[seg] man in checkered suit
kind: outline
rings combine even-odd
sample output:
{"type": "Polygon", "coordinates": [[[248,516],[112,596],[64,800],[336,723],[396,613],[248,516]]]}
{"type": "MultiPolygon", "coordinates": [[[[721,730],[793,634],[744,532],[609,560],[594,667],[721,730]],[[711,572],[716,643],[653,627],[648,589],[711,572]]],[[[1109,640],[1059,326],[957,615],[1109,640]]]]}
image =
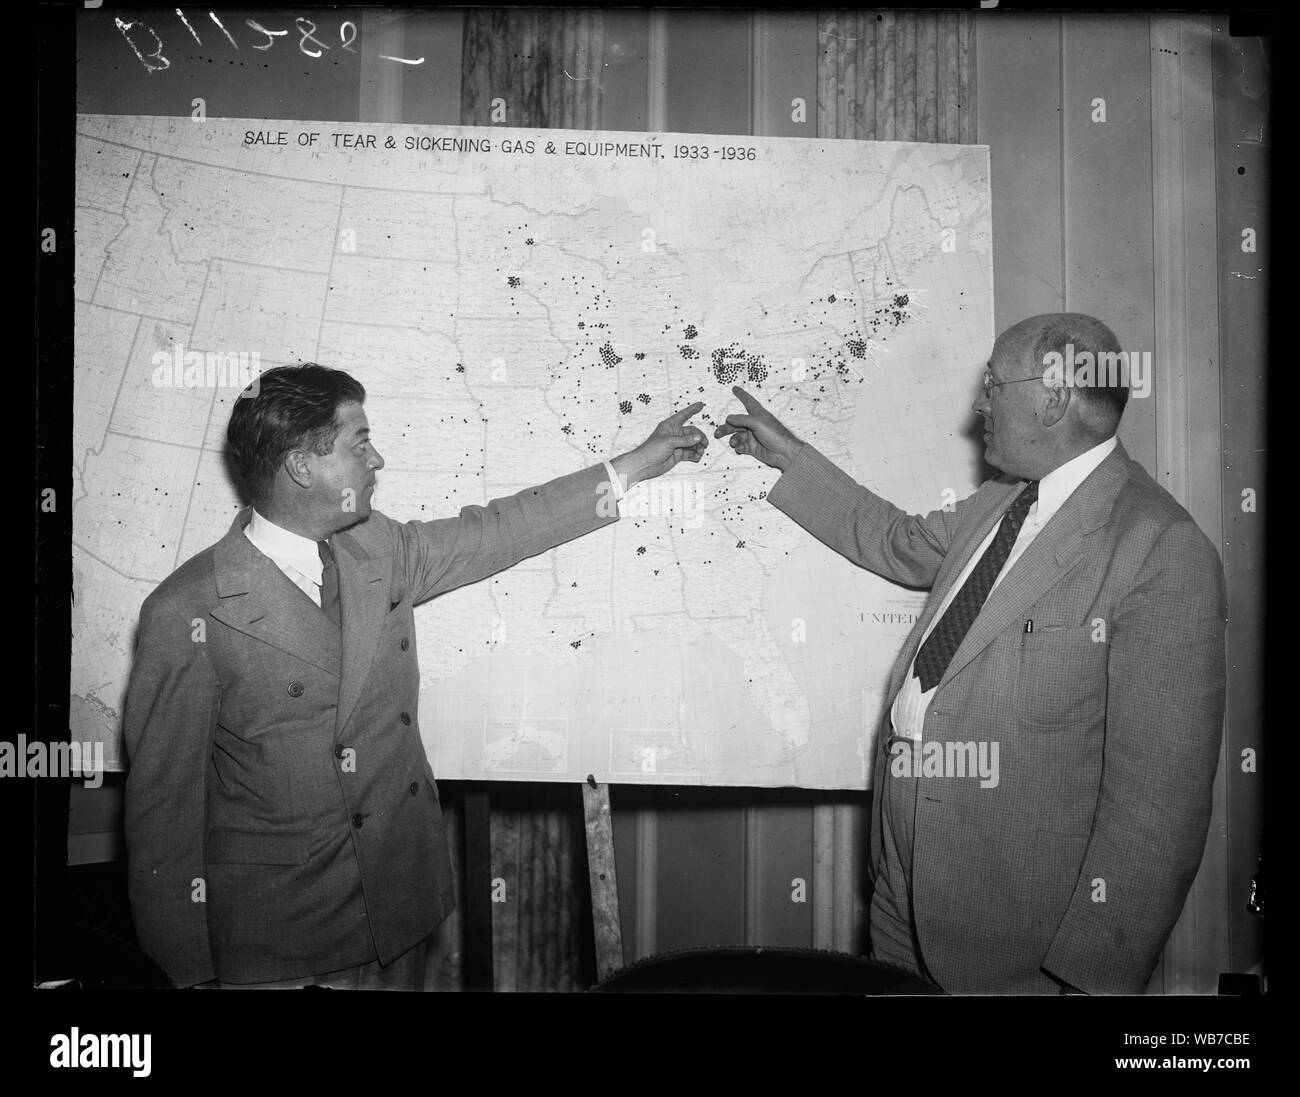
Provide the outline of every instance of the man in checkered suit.
{"type": "Polygon", "coordinates": [[[715,431],[736,449],[782,471],[766,498],[823,542],[859,565],[899,583],[931,590],[928,602],[894,664],[876,757],[870,869],[875,885],[870,914],[873,954],[956,993],[1142,993],[1200,864],[1208,825],[1224,715],[1226,593],[1220,557],[1186,511],[1131,458],[1115,436],[1128,393],[1127,376],[1066,375],[1059,362],[1114,361],[1120,345],[1105,324],[1081,314],[1051,314],[1027,319],[998,336],[973,410],[983,418],[987,462],[1002,472],[952,509],[910,516],[864,488],[793,434],[744,390],[734,390],[746,408],[715,431]],[[951,760],[995,747],[997,781],[952,773],[951,760]]]}

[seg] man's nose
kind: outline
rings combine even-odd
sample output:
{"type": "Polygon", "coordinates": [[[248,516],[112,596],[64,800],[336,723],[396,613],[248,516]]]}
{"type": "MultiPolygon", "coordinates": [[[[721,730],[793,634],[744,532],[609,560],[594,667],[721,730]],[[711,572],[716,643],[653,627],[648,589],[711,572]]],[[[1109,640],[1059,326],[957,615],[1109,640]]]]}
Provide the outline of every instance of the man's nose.
{"type": "Polygon", "coordinates": [[[989,408],[989,396],[981,387],[972,405],[972,410],[977,414],[983,416],[989,408]]]}
{"type": "Polygon", "coordinates": [[[372,448],[372,454],[370,462],[370,466],[376,471],[381,470],[385,465],[385,461],[376,449],[372,448]]]}

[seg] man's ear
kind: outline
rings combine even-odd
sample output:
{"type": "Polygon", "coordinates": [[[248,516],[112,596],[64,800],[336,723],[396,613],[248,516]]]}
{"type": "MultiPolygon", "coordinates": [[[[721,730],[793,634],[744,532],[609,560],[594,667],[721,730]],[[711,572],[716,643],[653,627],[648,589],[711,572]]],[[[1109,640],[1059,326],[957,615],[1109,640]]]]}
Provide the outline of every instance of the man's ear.
{"type": "Polygon", "coordinates": [[[304,449],[298,448],[290,451],[286,455],[283,462],[283,466],[290,479],[301,488],[310,488],[313,482],[313,469],[310,454],[304,449]]]}
{"type": "Polygon", "coordinates": [[[1064,418],[1069,408],[1073,394],[1070,385],[1059,383],[1049,388],[1041,422],[1044,427],[1053,427],[1064,418]]]}

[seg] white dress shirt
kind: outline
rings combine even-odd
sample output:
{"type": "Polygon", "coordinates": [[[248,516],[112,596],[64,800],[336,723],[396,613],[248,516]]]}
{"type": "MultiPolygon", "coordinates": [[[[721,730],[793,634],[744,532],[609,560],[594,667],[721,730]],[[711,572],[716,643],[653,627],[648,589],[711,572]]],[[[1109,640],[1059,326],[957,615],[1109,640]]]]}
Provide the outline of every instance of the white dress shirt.
{"type": "Polygon", "coordinates": [[[272,560],[284,575],[309,597],[319,607],[321,603],[322,566],[316,542],[286,529],[270,521],[254,509],[251,518],[244,531],[245,535],[255,548],[272,560]]]}
{"type": "MultiPolygon", "coordinates": [[[[1078,455],[1047,474],[1039,483],[1038,498],[1030,507],[1006,561],[995,580],[989,596],[1043,528],[1069,497],[1116,447],[1117,439],[1113,437],[1078,455]]],[[[891,717],[896,735],[920,742],[925,715],[938,687],[923,692],[915,668],[915,657],[891,710],[891,717]]],[[[993,540],[1002,523],[1000,519],[980,543],[950,587],[921,639],[918,652],[942,617],[993,540]]]]}
{"type": "MultiPolygon", "coordinates": [[[[255,547],[275,563],[282,573],[311,599],[317,606],[321,606],[322,564],[316,542],[281,527],[263,516],[254,507],[251,518],[244,531],[247,538],[255,547]]],[[[626,495],[626,488],[610,461],[603,460],[616,503],[626,495]]]]}

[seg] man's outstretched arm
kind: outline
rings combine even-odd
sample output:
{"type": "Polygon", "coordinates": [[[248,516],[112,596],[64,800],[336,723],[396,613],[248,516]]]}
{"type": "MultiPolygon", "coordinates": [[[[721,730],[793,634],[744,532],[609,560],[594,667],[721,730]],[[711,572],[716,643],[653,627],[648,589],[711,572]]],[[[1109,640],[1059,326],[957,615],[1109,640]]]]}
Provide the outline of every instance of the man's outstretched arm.
{"type": "Polygon", "coordinates": [[[519,561],[618,520],[617,498],[623,488],[665,473],[682,461],[699,462],[709,442],[704,434],[686,422],[704,406],[697,402],[662,420],[642,445],[610,461],[622,485],[615,487],[603,463],[490,502],[485,506],[465,506],[456,518],[392,524],[397,547],[412,585],[415,604],[496,573],[519,561]]]}
{"type": "Polygon", "coordinates": [[[738,386],[733,389],[745,408],[745,414],[732,414],[715,431],[715,437],[732,436],[731,448],[780,470],[782,475],[768,492],[767,499],[814,536],[856,564],[901,584],[926,588],[931,587],[970,499],[958,502],[952,511],[937,510],[923,516],[910,515],[857,483],[808,443],[801,441],[755,398],[738,386]]]}

